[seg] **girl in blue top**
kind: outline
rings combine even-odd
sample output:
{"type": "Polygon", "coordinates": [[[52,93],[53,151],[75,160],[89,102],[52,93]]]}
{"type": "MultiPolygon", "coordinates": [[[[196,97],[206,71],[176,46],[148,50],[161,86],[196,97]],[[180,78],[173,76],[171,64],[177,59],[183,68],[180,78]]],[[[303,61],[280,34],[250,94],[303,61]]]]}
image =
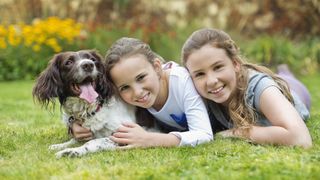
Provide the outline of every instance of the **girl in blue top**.
{"type": "Polygon", "coordinates": [[[246,139],[252,142],[285,145],[295,145],[307,148],[312,146],[312,141],[308,130],[304,122],[309,116],[309,111],[303,103],[294,89],[289,89],[286,82],[273,73],[267,68],[245,62],[239,55],[239,49],[229,35],[220,30],[204,28],[194,32],[187,40],[182,49],[182,63],[188,69],[197,90],[201,96],[205,99],[214,131],[217,126],[222,126],[220,134],[224,137],[236,137],[246,139]]]}

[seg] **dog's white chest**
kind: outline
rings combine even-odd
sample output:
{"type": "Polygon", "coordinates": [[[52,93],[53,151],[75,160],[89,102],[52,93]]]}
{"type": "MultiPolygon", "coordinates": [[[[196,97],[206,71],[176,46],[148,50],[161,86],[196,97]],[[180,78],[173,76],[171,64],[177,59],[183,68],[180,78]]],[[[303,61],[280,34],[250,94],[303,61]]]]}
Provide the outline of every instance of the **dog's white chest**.
{"type": "Polygon", "coordinates": [[[91,130],[96,138],[104,137],[109,136],[118,129],[123,122],[136,122],[135,115],[135,108],[126,104],[120,100],[113,97],[107,102],[100,105],[95,103],[89,104],[83,100],[79,98],[75,97],[70,97],[72,98],[68,98],[63,107],[64,111],[70,117],[72,116],[74,120],[79,120],[83,122],[83,126],[91,130]]]}

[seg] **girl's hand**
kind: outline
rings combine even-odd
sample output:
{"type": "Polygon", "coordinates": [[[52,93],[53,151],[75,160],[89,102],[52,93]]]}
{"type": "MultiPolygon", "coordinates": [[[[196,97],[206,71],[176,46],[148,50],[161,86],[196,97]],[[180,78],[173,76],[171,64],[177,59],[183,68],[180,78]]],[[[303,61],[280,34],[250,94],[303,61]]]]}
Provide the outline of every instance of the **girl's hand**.
{"type": "Polygon", "coordinates": [[[248,139],[246,140],[250,141],[250,139],[248,135],[250,134],[250,129],[247,135],[246,134],[243,130],[235,128],[234,129],[230,129],[218,132],[217,135],[222,137],[223,138],[235,138],[248,139]]]}
{"type": "Polygon", "coordinates": [[[240,129],[229,129],[227,130],[222,131],[218,133],[217,134],[217,135],[222,137],[225,138],[243,138],[247,139],[249,137],[246,137],[244,132],[240,129]]]}
{"type": "Polygon", "coordinates": [[[149,133],[142,128],[142,127],[135,123],[127,122],[125,123],[123,123],[121,127],[110,137],[111,140],[117,143],[125,145],[126,146],[121,146],[118,148],[123,149],[127,149],[139,147],[148,147],[152,146],[152,142],[147,138],[149,137],[148,135],[149,133]]]}
{"type": "Polygon", "coordinates": [[[79,123],[81,122],[73,122],[71,126],[72,134],[75,139],[79,141],[87,141],[92,139],[93,137],[93,136],[92,132],[88,129],[84,127],[83,128],[81,124],[79,123]]]}
{"type": "Polygon", "coordinates": [[[222,137],[223,138],[235,137],[234,136],[234,135],[232,131],[233,130],[228,129],[230,130],[219,131],[221,132],[217,133],[217,135],[222,137]]]}

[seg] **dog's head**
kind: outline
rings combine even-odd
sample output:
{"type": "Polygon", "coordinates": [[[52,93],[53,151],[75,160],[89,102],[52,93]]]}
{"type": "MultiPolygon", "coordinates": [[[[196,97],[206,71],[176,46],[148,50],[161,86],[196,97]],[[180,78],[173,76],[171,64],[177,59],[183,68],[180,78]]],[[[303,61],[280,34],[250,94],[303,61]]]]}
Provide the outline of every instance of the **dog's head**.
{"type": "Polygon", "coordinates": [[[78,96],[86,100],[90,103],[99,95],[103,99],[108,98],[113,94],[111,82],[107,81],[105,69],[102,62],[102,57],[95,50],[83,50],[76,52],[65,52],[57,54],[51,59],[46,69],[39,76],[33,89],[33,97],[43,106],[47,109],[50,102],[54,104],[56,96],[58,97],[60,104],[64,103],[67,97],[74,96],[78,96]]]}

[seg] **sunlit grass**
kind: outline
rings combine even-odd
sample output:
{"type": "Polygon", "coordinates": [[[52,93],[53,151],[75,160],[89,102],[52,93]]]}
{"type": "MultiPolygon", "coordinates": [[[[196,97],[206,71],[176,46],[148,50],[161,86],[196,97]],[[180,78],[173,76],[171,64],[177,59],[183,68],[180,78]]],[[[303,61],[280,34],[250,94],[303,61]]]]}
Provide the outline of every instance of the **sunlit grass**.
{"type": "Polygon", "coordinates": [[[139,149],[124,151],[113,151],[96,153],[80,158],[68,158],[56,159],[53,152],[47,151],[50,144],[62,142],[68,139],[65,128],[60,119],[59,107],[53,112],[44,111],[32,102],[31,91],[33,82],[29,81],[5,82],[0,83],[0,179],[109,179],[320,179],[320,172],[320,141],[320,94],[318,90],[320,82],[320,75],[301,77],[312,93],[312,117],[307,123],[313,138],[314,146],[310,149],[306,150],[299,148],[270,146],[266,145],[254,145],[238,140],[216,138],[213,142],[196,147],[139,149]]]}

